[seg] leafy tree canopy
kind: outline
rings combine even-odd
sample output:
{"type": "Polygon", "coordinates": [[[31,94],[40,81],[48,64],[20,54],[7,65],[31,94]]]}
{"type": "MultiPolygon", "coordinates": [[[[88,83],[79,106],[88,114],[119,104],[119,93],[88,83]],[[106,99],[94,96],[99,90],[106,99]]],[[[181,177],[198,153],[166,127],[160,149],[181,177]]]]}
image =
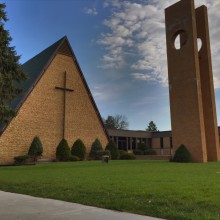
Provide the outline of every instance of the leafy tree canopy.
{"type": "Polygon", "coordinates": [[[20,83],[26,79],[26,75],[22,69],[20,64],[19,63],[20,56],[16,55],[15,47],[10,47],[10,43],[12,39],[10,36],[9,31],[4,29],[4,23],[8,20],[7,17],[5,10],[6,5],[0,3],[0,123],[4,123],[8,121],[11,117],[15,115],[15,111],[9,107],[11,102],[22,90],[17,87],[18,83],[20,83]]]}
{"type": "Polygon", "coordinates": [[[118,114],[114,116],[108,116],[107,119],[103,119],[105,126],[108,129],[128,129],[129,125],[129,123],[126,116],[119,114],[118,114]]]}

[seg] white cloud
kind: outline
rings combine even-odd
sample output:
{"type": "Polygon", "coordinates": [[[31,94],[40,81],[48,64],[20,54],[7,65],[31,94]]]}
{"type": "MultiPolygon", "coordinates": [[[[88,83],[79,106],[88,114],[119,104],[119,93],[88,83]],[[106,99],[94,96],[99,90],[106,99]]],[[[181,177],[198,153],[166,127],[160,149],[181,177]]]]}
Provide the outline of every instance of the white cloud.
{"type": "Polygon", "coordinates": [[[105,0],[104,3],[104,8],[111,6],[115,7],[120,8],[121,4],[120,4],[119,0],[105,0]]]}
{"type": "Polygon", "coordinates": [[[155,81],[155,78],[151,75],[140,73],[131,73],[130,75],[134,78],[139,80],[150,81],[155,81]]]}
{"type": "Polygon", "coordinates": [[[84,9],[84,13],[85,13],[89,15],[93,15],[94,16],[98,14],[97,10],[95,9],[97,8],[86,8],[84,9]]]}
{"type": "Polygon", "coordinates": [[[97,84],[91,88],[91,91],[96,101],[100,102],[101,101],[108,102],[109,105],[111,105],[111,103],[120,103],[125,101],[126,102],[124,99],[118,98],[119,97],[123,96],[123,94],[127,93],[128,90],[132,88],[132,86],[130,82],[121,82],[119,88],[118,84],[114,83],[112,83],[116,81],[110,81],[112,82],[108,82],[97,84]]]}
{"type": "MultiPolygon", "coordinates": [[[[166,86],[167,84],[167,65],[166,44],[164,16],[164,9],[172,4],[177,2],[177,0],[155,0],[143,1],[139,0],[133,1],[105,0],[105,7],[113,7],[111,18],[105,20],[103,24],[108,28],[108,32],[102,34],[98,42],[100,44],[104,46],[106,52],[102,59],[102,66],[106,68],[124,68],[128,59],[127,68],[129,65],[131,77],[141,80],[154,80],[166,86]],[[135,71],[138,73],[133,74],[131,73],[135,71]]],[[[196,0],[196,7],[204,4],[208,7],[210,31],[212,55],[214,79],[215,85],[216,88],[220,88],[220,76],[218,73],[220,70],[220,62],[218,62],[220,54],[220,42],[219,38],[220,34],[220,28],[219,24],[220,20],[220,1],[206,0],[196,0]]]]}

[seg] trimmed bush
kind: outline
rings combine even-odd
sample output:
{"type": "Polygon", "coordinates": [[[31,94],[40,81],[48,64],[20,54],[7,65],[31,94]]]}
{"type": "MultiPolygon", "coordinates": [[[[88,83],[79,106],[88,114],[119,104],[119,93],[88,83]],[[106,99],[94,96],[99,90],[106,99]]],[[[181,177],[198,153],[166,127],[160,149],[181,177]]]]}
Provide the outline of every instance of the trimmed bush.
{"type": "Polygon", "coordinates": [[[148,149],[149,148],[143,141],[142,143],[138,143],[137,149],[143,152],[144,151],[148,149]]]}
{"type": "Polygon", "coordinates": [[[77,139],[74,143],[71,149],[71,154],[80,158],[80,160],[84,160],[86,156],[86,148],[84,144],[81,139],[77,139]]]}
{"type": "Polygon", "coordinates": [[[144,152],[138,149],[134,149],[133,152],[135,155],[143,155],[144,153],[144,152]]]}
{"type": "Polygon", "coordinates": [[[146,148],[148,149],[144,150],[143,154],[144,152],[144,155],[156,155],[156,151],[152,148],[146,148]]]}
{"type": "Polygon", "coordinates": [[[122,155],[127,154],[127,152],[123,150],[118,150],[119,154],[119,159],[122,155]]]}
{"type": "Polygon", "coordinates": [[[102,144],[101,143],[98,138],[92,143],[92,144],[89,156],[91,157],[89,158],[95,159],[97,151],[99,151],[103,150],[102,144]]]}
{"type": "Polygon", "coordinates": [[[134,150],[133,151],[134,154],[137,155],[156,155],[156,151],[152,148],[148,146],[148,145],[143,142],[138,144],[138,148],[134,150]]]}
{"type": "Polygon", "coordinates": [[[70,149],[68,144],[66,140],[64,139],[63,138],[57,147],[56,150],[56,158],[60,161],[68,161],[70,157],[70,149]]]}
{"type": "Polygon", "coordinates": [[[28,154],[34,161],[36,161],[38,157],[42,155],[43,151],[43,147],[41,142],[38,136],[36,136],[33,140],[29,149],[28,154]]]}
{"type": "Polygon", "coordinates": [[[80,158],[76,156],[72,155],[70,155],[69,160],[70,161],[80,161],[80,158]]]}
{"type": "Polygon", "coordinates": [[[136,159],[134,154],[130,153],[124,153],[126,154],[122,154],[120,157],[120,160],[132,160],[136,159]]]}
{"type": "Polygon", "coordinates": [[[191,162],[191,157],[190,153],[184,145],[182,145],[184,144],[180,145],[178,149],[176,151],[174,157],[172,161],[175,162],[191,162]]]}
{"type": "Polygon", "coordinates": [[[119,155],[119,153],[115,143],[113,142],[115,141],[110,140],[105,149],[105,150],[109,150],[111,154],[111,159],[116,160],[118,159],[119,155]]]}
{"type": "Polygon", "coordinates": [[[16,164],[25,164],[26,162],[29,158],[29,156],[27,155],[22,155],[24,156],[20,156],[14,157],[15,163],[16,164]]]}
{"type": "Polygon", "coordinates": [[[99,150],[101,151],[97,151],[96,154],[95,159],[97,160],[101,160],[102,158],[102,156],[111,156],[111,154],[109,150],[99,150]]]}

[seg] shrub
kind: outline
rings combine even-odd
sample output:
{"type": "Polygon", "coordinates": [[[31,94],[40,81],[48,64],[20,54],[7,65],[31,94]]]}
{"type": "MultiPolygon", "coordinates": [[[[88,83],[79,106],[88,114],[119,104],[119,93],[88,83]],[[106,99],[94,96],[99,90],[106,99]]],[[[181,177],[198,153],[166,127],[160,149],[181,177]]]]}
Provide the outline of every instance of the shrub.
{"type": "Polygon", "coordinates": [[[94,159],[95,159],[96,155],[96,152],[99,151],[103,150],[103,148],[98,138],[92,143],[92,144],[89,156],[94,159]]]}
{"type": "Polygon", "coordinates": [[[138,144],[138,148],[134,150],[133,151],[134,154],[137,155],[155,155],[156,153],[156,151],[152,148],[148,146],[148,145],[143,142],[138,144]]]}
{"type": "Polygon", "coordinates": [[[69,156],[69,161],[80,161],[80,158],[76,156],[72,155],[69,156]]]}
{"type": "Polygon", "coordinates": [[[126,153],[120,156],[120,160],[134,160],[135,159],[135,155],[131,153],[126,153]]]}
{"type": "Polygon", "coordinates": [[[148,149],[144,150],[144,155],[156,155],[156,151],[152,148],[146,148],[148,149]]]}
{"type": "Polygon", "coordinates": [[[86,156],[86,148],[84,144],[81,139],[77,139],[74,143],[71,149],[71,154],[80,158],[80,160],[84,160],[86,156]]]}
{"type": "Polygon", "coordinates": [[[115,160],[118,159],[119,155],[119,153],[115,143],[113,142],[115,141],[110,140],[105,149],[105,150],[109,150],[111,154],[111,159],[115,160]]]}
{"type": "Polygon", "coordinates": [[[107,156],[105,155],[110,156],[111,156],[111,154],[109,150],[99,150],[101,151],[97,151],[96,154],[95,159],[100,160],[102,159],[102,156],[107,156]]]}
{"type": "Polygon", "coordinates": [[[29,156],[27,155],[22,155],[24,156],[20,156],[14,157],[15,163],[16,164],[25,164],[27,160],[28,158],[29,160],[29,156]]]}
{"type": "Polygon", "coordinates": [[[64,139],[63,138],[57,147],[56,150],[56,158],[60,161],[68,161],[70,156],[70,149],[66,140],[64,139]]]}
{"type": "Polygon", "coordinates": [[[144,153],[144,152],[138,149],[134,149],[133,152],[135,155],[143,155],[144,153]]]}
{"type": "Polygon", "coordinates": [[[178,149],[176,151],[174,157],[172,161],[175,162],[191,162],[191,157],[190,153],[184,145],[182,145],[184,144],[180,145],[178,149]]]}
{"type": "Polygon", "coordinates": [[[33,158],[34,161],[36,161],[38,157],[42,155],[43,151],[43,147],[41,142],[39,138],[39,137],[36,136],[33,140],[29,149],[28,154],[31,158],[33,158]]]}
{"type": "Polygon", "coordinates": [[[122,150],[118,150],[119,154],[119,158],[123,155],[127,153],[126,151],[122,150]]]}
{"type": "Polygon", "coordinates": [[[143,141],[142,143],[138,143],[137,149],[141,151],[144,151],[148,149],[149,148],[143,141]]]}

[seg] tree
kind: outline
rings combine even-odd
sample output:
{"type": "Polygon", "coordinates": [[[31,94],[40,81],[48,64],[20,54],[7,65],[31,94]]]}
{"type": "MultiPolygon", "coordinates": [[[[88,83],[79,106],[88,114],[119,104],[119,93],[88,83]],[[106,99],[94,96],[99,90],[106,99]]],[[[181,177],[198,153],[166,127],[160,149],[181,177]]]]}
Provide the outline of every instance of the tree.
{"type": "Polygon", "coordinates": [[[159,131],[157,128],[156,124],[152,121],[150,121],[146,129],[146,131],[159,131]]]}
{"type": "Polygon", "coordinates": [[[102,145],[98,138],[96,138],[94,142],[92,144],[90,152],[90,156],[91,158],[95,158],[96,156],[97,151],[102,151],[103,149],[102,145]]]}
{"type": "Polygon", "coordinates": [[[109,129],[116,129],[115,125],[115,121],[113,116],[108,116],[106,120],[104,118],[104,123],[106,128],[109,129]]]}
{"type": "Polygon", "coordinates": [[[80,160],[84,160],[86,156],[86,148],[82,140],[81,139],[77,139],[74,143],[71,149],[71,154],[80,158],[80,160]]]}
{"type": "Polygon", "coordinates": [[[191,162],[191,156],[189,151],[188,150],[185,146],[186,145],[181,144],[177,150],[176,150],[173,160],[170,161],[177,162],[191,162]]]}
{"type": "Polygon", "coordinates": [[[58,145],[56,149],[56,158],[60,161],[68,161],[70,157],[71,153],[70,155],[70,149],[68,143],[65,139],[62,139],[60,143],[58,145]]]}
{"type": "Polygon", "coordinates": [[[109,129],[128,129],[129,125],[129,123],[126,116],[119,114],[118,114],[114,116],[108,116],[106,120],[104,118],[104,123],[106,128],[109,129]]]}
{"type": "Polygon", "coordinates": [[[117,160],[119,156],[119,152],[116,145],[113,140],[110,140],[105,149],[106,150],[110,151],[111,157],[111,159],[116,160],[117,160]]]}
{"type": "Polygon", "coordinates": [[[23,91],[17,87],[18,83],[20,83],[26,79],[27,77],[19,63],[20,56],[16,55],[15,47],[10,47],[10,42],[12,39],[10,36],[9,31],[4,29],[4,23],[2,23],[8,21],[7,16],[5,10],[6,5],[0,3],[0,123],[4,123],[8,121],[11,117],[15,116],[15,110],[13,110],[10,106],[11,101],[20,93],[23,91]]]}
{"type": "Polygon", "coordinates": [[[36,136],[33,140],[29,149],[28,154],[28,155],[32,157],[34,161],[36,161],[38,157],[42,155],[43,151],[43,147],[41,142],[39,138],[39,137],[36,136]]]}

